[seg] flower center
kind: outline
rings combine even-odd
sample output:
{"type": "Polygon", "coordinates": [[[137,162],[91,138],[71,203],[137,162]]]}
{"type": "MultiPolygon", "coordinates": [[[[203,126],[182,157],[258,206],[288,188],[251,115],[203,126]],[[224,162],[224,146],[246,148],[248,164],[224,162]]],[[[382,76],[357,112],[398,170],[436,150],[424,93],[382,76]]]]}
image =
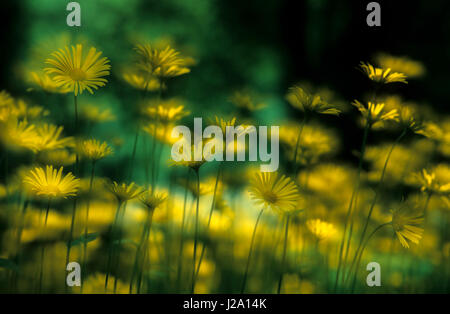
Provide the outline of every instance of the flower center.
{"type": "Polygon", "coordinates": [[[263,194],[265,194],[264,197],[267,202],[271,204],[275,204],[276,203],[278,198],[276,194],[271,191],[267,191],[263,194]]]}
{"type": "Polygon", "coordinates": [[[76,68],[72,70],[71,70],[69,74],[70,77],[75,81],[81,81],[86,79],[86,73],[80,69],[76,68]]]}

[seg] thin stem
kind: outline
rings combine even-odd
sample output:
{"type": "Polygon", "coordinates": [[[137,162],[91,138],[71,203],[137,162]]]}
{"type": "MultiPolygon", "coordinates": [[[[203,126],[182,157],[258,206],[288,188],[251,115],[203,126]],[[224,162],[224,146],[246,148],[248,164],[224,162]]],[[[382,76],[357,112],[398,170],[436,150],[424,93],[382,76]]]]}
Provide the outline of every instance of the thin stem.
{"type": "Polygon", "coordinates": [[[288,230],[290,217],[287,214],[286,218],[286,222],[285,233],[283,251],[281,266],[281,270],[278,285],[277,294],[280,294],[282,282],[283,275],[284,271],[286,255],[287,247],[288,230]]]}
{"type": "Polygon", "coordinates": [[[394,149],[405,135],[407,130],[405,128],[400,135],[393,144],[390,149],[386,158],[382,171],[378,185],[376,191],[376,193],[370,207],[363,229],[358,247],[355,253],[355,257],[354,258],[349,272],[347,277],[345,281],[350,277],[357,257],[361,248],[371,217],[373,210],[378,199],[386,171],[389,160],[394,149]]]}
{"type": "Polygon", "coordinates": [[[359,267],[361,259],[364,253],[364,251],[369,241],[377,231],[386,226],[391,224],[391,222],[389,222],[380,225],[372,231],[372,233],[368,236],[361,249],[360,254],[357,261],[356,268],[354,274],[351,290],[351,293],[353,293],[356,280],[357,276],[357,271],[359,267]]]}
{"type": "Polygon", "coordinates": [[[144,254],[142,259],[141,268],[138,276],[137,287],[137,293],[139,294],[141,290],[141,284],[147,257],[148,253],[148,248],[150,240],[149,238],[150,236],[151,229],[154,211],[152,210],[149,214],[148,222],[147,224],[148,226],[145,234],[144,243],[144,254]]]}
{"type": "Polygon", "coordinates": [[[111,268],[112,257],[114,249],[114,239],[116,226],[119,216],[120,209],[122,204],[122,201],[118,201],[118,205],[116,211],[114,220],[109,232],[110,239],[110,243],[108,251],[108,256],[106,273],[105,280],[105,291],[107,291],[109,276],[111,268]]]}
{"type": "Polygon", "coordinates": [[[264,209],[265,208],[261,209],[258,215],[254,228],[252,235],[247,261],[245,270],[244,275],[243,281],[241,289],[241,294],[243,294],[245,290],[248,273],[251,257],[257,228],[259,222],[261,217],[264,210],[264,209]]]}
{"type": "MultiPolygon", "coordinates": [[[[336,291],[339,279],[340,272],[343,265],[343,258],[344,248],[347,230],[349,223],[351,217],[352,219],[352,214],[353,202],[356,196],[357,192],[359,188],[360,180],[360,175],[362,167],[363,157],[364,159],[365,148],[369,131],[371,126],[368,122],[366,124],[364,131],[363,140],[361,148],[361,153],[359,161],[355,187],[352,193],[345,220],[343,236],[341,242],[339,252],[339,258],[338,265],[335,282],[334,291],[336,291]]],[[[351,237],[347,240],[350,241],[351,237]]]]}
{"type": "Polygon", "coordinates": [[[297,176],[296,175],[298,171],[297,158],[300,141],[302,132],[307,119],[306,114],[303,117],[300,127],[299,133],[297,139],[294,154],[294,159],[293,163],[294,167],[294,171],[293,176],[297,176]]]}
{"type": "Polygon", "coordinates": [[[182,267],[183,256],[184,236],[185,221],[186,213],[186,207],[188,191],[188,187],[190,182],[190,168],[188,168],[187,171],[187,178],[186,180],[187,184],[185,190],[183,206],[182,220],[180,234],[180,244],[179,248],[177,274],[177,285],[176,283],[177,290],[179,289],[179,285],[181,277],[182,267]]]}
{"type": "MultiPolygon", "coordinates": [[[[217,192],[218,185],[221,172],[223,163],[223,162],[224,161],[220,162],[219,167],[217,174],[216,179],[212,201],[208,220],[207,225],[207,230],[209,230],[210,225],[214,208],[215,207],[215,203],[217,192]]],[[[196,272],[196,277],[197,277],[200,270],[201,265],[203,257],[205,252],[206,247],[207,246],[203,245],[198,264],[196,272]]]]}
{"type": "MultiPolygon", "coordinates": [[[[90,203],[92,190],[93,186],[93,182],[95,174],[95,167],[96,163],[94,159],[92,162],[91,174],[89,186],[89,194],[87,202],[86,212],[85,219],[85,224],[83,250],[84,250],[83,257],[84,255],[83,268],[83,273],[87,275],[87,248],[88,228],[89,217],[90,203]]],[[[81,293],[83,290],[83,285],[81,285],[81,293]]]]}
{"type": "Polygon", "coordinates": [[[193,266],[192,277],[191,294],[195,293],[194,292],[195,284],[195,280],[196,260],[196,256],[198,237],[198,230],[199,210],[200,190],[200,184],[199,171],[198,169],[194,172],[196,173],[197,181],[197,201],[195,219],[194,243],[193,254],[193,266]]]}
{"type": "Polygon", "coordinates": [[[137,147],[139,136],[139,127],[138,125],[135,136],[134,141],[131,158],[130,165],[129,180],[132,180],[134,167],[135,159],[136,155],[137,147]]]}
{"type": "MultiPolygon", "coordinates": [[[[41,293],[42,289],[43,273],[44,269],[44,261],[45,249],[45,245],[43,245],[41,249],[41,259],[40,264],[39,283],[39,287],[38,292],[41,293]]],[[[44,230],[46,229],[48,216],[49,211],[50,207],[50,198],[48,198],[48,200],[46,210],[46,214],[44,222],[44,230]]]]}

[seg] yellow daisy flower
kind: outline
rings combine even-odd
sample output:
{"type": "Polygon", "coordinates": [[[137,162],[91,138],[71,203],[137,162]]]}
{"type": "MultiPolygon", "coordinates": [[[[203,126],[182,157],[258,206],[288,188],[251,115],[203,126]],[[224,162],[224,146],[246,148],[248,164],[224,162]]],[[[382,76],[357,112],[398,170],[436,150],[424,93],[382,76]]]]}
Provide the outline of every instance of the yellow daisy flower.
{"type": "Polygon", "coordinates": [[[78,148],[80,152],[81,156],[82,156],[95,162],[108,156],[112,154],[113,152],[106,142],[102,142],[102,144],[99,140],[92,139],[88,140],[82,141],[78,148]]]}
{"type": "Polygon", "coordinates": [[[163,203],[166,201],[167,197],[167,193],[163,192],[155,193],[151,188],[143,193],[139,196],[139,200],[144,204],[149,211],[153,211],[163,203]]]}
{"type": "Polygon", "coordinates": [[[298,189],[295,183],[288,177],[281,175],[276,172],[266,172],[262,173],[260,171],[251,181],[251,185],[249,189],[249,192],[251,199],[255,200],[256,204],[264,207],[262,208],[270,208],[275,211],[283,213],[297,209],[296,207],[300,198],[298,189]]]}
{"type": "Polygon", "coordinates": [[[180,57],[180,53],[169,46],[162,50],[153,47],[149,44],[143,44],[145,45],[138,44],[135,49],[139,56],[138,65],[140,69],[153,76],[160,78],[169,78],[179,76],[190,72],[190,69],[186,67],[186,63],[184,59],[180,57]]]}
{"type": "Polygon", "coordinates": [[[114,181],[113,183],[106,186],[109,191],[115,195],[119,202],[122,202],[130,200],[135,198],[139,196],[143,191],[142,189],[133,182],[129,184],[124,183],[118,184],[118,183],[114,181]]]}
{"type": "Polygon", "coordinates": [[[29,172],[29,173],[23,180],[23,182],[30,185],[33,192],[39,196],[45,196],[51,198],[66,198],[70,196],[76,196],[80,179],[77,178],[70,172],[63,177],[63,166],[58,171],[51,166],[47,165],[45,171],[42,167],[37,167],[29,172]]]}
{"type": "Polygon", "coordinates": [[[372,65],[368,63],[360,62],[359,68],[369,79],[375,82],[385,84],[399,82],[407,84],[406,77],[403,73],[395,72],[391,72],[390,68],[385,69],[381,68],[377,68],[372,65]]]}
{"type": "Polygon", "coordinates": [[[421,217],[411,215],[411,213],[407,211],[406,207],[401,207],[396,210],[391,210],[392,214],[392,219],[391,223],[395,233],[403,247],[409,248],[408,240],[418,245],[418,243],[422,236],[424,229],[418,226],[423,222],[423,218],[421,217]]]}
{"type": "Polygon", "coordinates": [[[71,46],[71,50],[66,46],[64,50],[62,49],[51,54],[53,58],[49,58],[45,62],[51,66],[43,70],[48,74],[53,75],[52,79],[61,87],[70,89],[75,95],[81,94],[86,89],[93,95],[93,90],[106,85],[107,81],[104,77],[110,74],[110,68],[109,61],[107,57],[100,58],[102,52],[97,52],[96,48],[91,47],[84,61],[82,51],[83,47],[80,43],[75,46],[71,46]]]}
{"type": "Polygon", "coordinates": [[[286,99],[293,107],[298,109],[303,112],[315,112],[321,114],[339,115],[340,110],[328,104],[318,95],[311,95],[305,92],[301,87],[297,86],[292,86],[289,90],[288,94],[286,95],[286,99]]]}
{"type": "Polygon", "coordinates": [[[58,126],[51,124],[44,124],[36,127],[37,137],[34,143],[37,151],[60,149],[73,146],[74,142],[73,137],[61,137],[61,133],[63,132],[63,126],[58,126]]]}
{"type": "Polygon", "coordinates": [[[352,104],[354,106],[360,111],[366,123],[372,126],[376,123],[381,123],[385,121],[398,121],[398,113],[396,109],[393,109],[387,112],[384,109],[385,105],[382,103],[376,103],[368,102],[367,108],[356,99],[352,104]]]}

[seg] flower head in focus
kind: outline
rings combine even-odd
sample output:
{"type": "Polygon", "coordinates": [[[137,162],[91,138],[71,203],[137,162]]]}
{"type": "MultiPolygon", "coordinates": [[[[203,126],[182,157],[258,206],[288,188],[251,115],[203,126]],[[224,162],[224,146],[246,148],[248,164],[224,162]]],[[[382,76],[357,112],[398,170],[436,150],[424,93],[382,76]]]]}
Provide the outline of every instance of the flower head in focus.
{"type": "Polygon", "coordinates": [[[269,208],[280,213],[287,213],[296,210],[296,207],[300,198],[298,189],[295,183],[287,176],[278,174],[278,172],[259,172],[251,181],[249,190],[250,196],[257,204],[263,206],[263,208],[269,208]]]}
{"type": "Polygon", "coordinates": [[[108,58],[104,57],[100,58],[102,52],[98,52],[95,47],[91,47],[87,55],[83,60],[83,47],[80,43],[75,46],[71,46],[71,50],[67,46],[63,49],[56,51],[51,54],[52,58],[47,59],[46,63],[51,65],[43,70],[48,74],[53,75],[52,78],[60,87],[68,89],[76,95],[81,94],[86,88],[92,95],[94,90],[104,86],[108,82],[104,77],[109,75],[110,66],[108,58]]]}
{"type": "Polygon", "coordinates": [[[49,198],[65,198],[76,195],[79,185],[80,179],[77,178],[70,172],[63,177],[63,166],[59,170],[47,165],[45,169],[37,167],[30,171],[28,175],[24,177],[23,182],[30,185],[32,191],[39,196],[45,196],[49,198]]]}
{"type": "Polygon", "coordinates": [[[398,113],[396,109],[393,109],[387,112],[384,110],[385,106],[384,104],[375,103],[369,102],[368,103],[367,107],[362,104],[356,99],[352,104],[354,106],[360,111],[364,119],[369,126],[371,126],[377,123],[382,123],[386,121],[398,121],[398,113]]]}
{"type": "Polygon", "coordinates": [[[418,226],[423,222],[423,217],[418,216],[414,214],[404,206],[402,206],[395,210],[391,210],[392,215],[392,219],[391,223],[395,233],[403,247],[409,248],[409,244],[407,240],[417,244],[422,237],[424,229],[418,226]]]}

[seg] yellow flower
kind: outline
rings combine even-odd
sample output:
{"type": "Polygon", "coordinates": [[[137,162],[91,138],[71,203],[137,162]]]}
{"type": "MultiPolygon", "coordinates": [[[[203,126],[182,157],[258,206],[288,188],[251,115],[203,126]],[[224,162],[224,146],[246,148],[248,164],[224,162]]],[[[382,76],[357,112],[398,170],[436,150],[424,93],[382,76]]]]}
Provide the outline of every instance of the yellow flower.
{"type": "Polygon", "coordinates": [[[27,104],[24,100],[20,99],[18,99],[11,107],[11,114],[15,116],[20,119],[32,120],[40,118],[48,115],[49,111],[40,106],[31,106],[27,104]]]}
{"type": "Polygon", "coordinates": [[[448,166],[444,165],[439,165],[433,169],[434,170],[429,172],[425,169],[421,169],[423,170],[419,173],[414,175],[416,182],[420,184],[422,192],[433,193],[440,195],[450,195],[450,170],[448,166]]]}
{"type": "Polygon", "coordinates": [[[71,137],[60,137],[64,127],[50,124],[45,124],[40,126],[36,127],[37,137],[35,142],[36,150],[39,151],[59,149],[73,146],[75,140],[71,137]]]}
{"type": "Polygon", "coordinates": [[[119,185],[115,180],[112,184],[108,184],[107,187],[108,190],[115,195],[119,202],[122,202],[127,201],[133,199],[137,197],[143,192],[142,189],[133,182],[130,184],[122,183],[119,185]]]}
{"type": "Polygon", "coordinates": [[[172,166],[176,165],[189,167],[195,171],[198,171],[202,165],[206,163],[207,161],[205,158],[205,153],[210,153],[204,151],[203,148],[208,142],[208,140],[203,140],[203,141],[196,144],[190,145],[190,152],[186,151],[184,151],[181,146],[180,149],[179,154],[182,155],[181,160],[179,161],[174,161],[172,158],[169,162],[169,165],[172,166]],[[203,159],[199,160],[195,160],[194,156],[195,156],[194,152],[196,151],[196,146],[198,150],[203,152],[203,153],[201,157],[203,159]],[[202,147],[198,146],[202,145],[202,147]]]}
{"type": "Polygon", "coordinates": [[[38,135],[36,131],[35,125],[31,124],[24,120],[19,122],[16,118],[9,120],[5,123],[0,123],[0,138],[3,144],[9,149],[16,150],[27,149],[36,152],[38,149],[37,143],[39,139],[38,135]]]}
{"type": "Polygon", "coordinates": [[[103,110],[100,108],[96,106],[92,105],[86,105],[81,108],[81,110],[80,114],[84,119],[93,123],[100,123],[112,121],[116,119],[115,115],[114,115],[109,108],[103,110]]]}
{"type": "Polygon", "coordinates": [[[39,160],[43,163],[46,164],[50,164],[60,166],[68,166],[74,164],[76,160],[76,155],[70,152],[66,149],[57,149],[55,150],[45,151],[38,155],[39,160]]]}
{"type": "Polygon", "coordinates": [[[82,51],[83,47],[80,43],[71,47],[72,51],[66,45],[65,50],[61,49],[52,53],[53,59],[47,59],[46,63],[52,66],[44,69],[46,73],[54,75],[52,79],[61,87],[70,89],[76,95],[81,94],[86,89],[92,94],[94,89],[104,86],[108,81],[102,77],[109,75],[109,70],[112,66],[108,65],[109,61],[107,57],[100,58],[102,52],[98,52],[94,47],[91,47],[85,59],[83,60],[82,51]]]}
{"type": "Polygon", "coordinates": [[[318,95],[311,95],[305,92],[301,87],[297,86],[292,86],[289,90],[288,94],[286,95],[286,99],[293,107],[298,109],[303,112],[309,113],[310,112],[315,112],[321,114],[339,115],[340,110],[328,104],[318,95]]]}
{"type": "Polygon", "coordinates": [[[108,156],[112,154],[113,153],[111,148],[110,148],[106,142],[102,142],[102,143],[99,141],[94,139],[90,139],[90,140],[81,141],[83,142],[79,145],[79,149],[82,156],[95,162],[108,156]]]}
{"type": "Polygon", "coordinates": [[[236,122],[236,117],[234,117],[230,120],[226,120],[217,116],[216,115],[214,120],[211,119],[210,122],[211,125],[215,125],[221,128],[223,134],[225,135],[227,126],[235,126],[236,122]]]}
{"type": "Polygon", "coordinates": [[[403,206],[396,210],[391,210],[392,214],[392,219],[391,223],[394,230],[399,240],[403,247],[409,248],[408,240],[418,245],[418,243],[422,236],[424,229],[418,226],[423,222],[423,218],[418,216],[413,215],[403,206]]]}
{"type": "Polygon", "coordinates": [[[51,198],[66,198],[69,196],[75,196],[79,186],[79,179],[74,177],[71,172],[70,172],[63,177],[63,166],[58,171],[51,166],[47,165],[45,171],[43,168],[37,167],[29,172],[29,173],[23,180],[23,182],[31,186],[31,190],[39,196],[45,196],[51,198]]]}
{"type": "Polygon", "coordinates": [[[407,84],[406,75],[398,72],[391,72],[390,68],[385,69],[381,68],[377,68],[368,63],[361,62],[359,67],[362,72],[371,80],[378,83],[386,84],[390,83],[399,82],[407,84]]]}
{"type": "Polygon", "coordinates": [[[190,69],[185,66],[186,64],[184,59],[180,57],[178,52],[168,46],[162,50],[153,47],[149,44],[143,44],[145,45],[138,44],[135,49],[139,57],[138,64],[139,68],[150,75],[160,78],[169,78],[179,76],[190,72],[190,69]]]}
{"type": "Polygon", "coordinates": [[[167,198],[167,194],[163,192],[157,193],[156,193],[151,189],[150,189],[145,192],[139,196],[139,200],[144,204],[149,211],[153,211],[163,203],[164,203],[167,198]]]}
{"type": "Polygon", "coordinates": [[[229,99],[231,103],[232,103],[237,107],[242,109],[248,112],[253,112],[261,109],[265,107],[265,104],[261,103],[259,103],[255,104],[252,99],[248,92],[244,91],[235,91],[229,99]]]}
{"type": "Polygon", "coordinates": [[[249,189],[250,197],[255,200],[256,204],[273,210],[279,212],[284,213],[295,210],[298,202],[300,198],[298,189],[294,182],[288,177],[281,175],[276,172],[265,172],[263,173],[259,172],[251,181],[251,185],[249,189]]]}
{"type": "Polygon", "coordinates": [[[319,219],[308,219],[306,223],[308,229],[319,241],[322,240],[332,237],[336,232],[336,230],[332,224],[321,220],[319,219]]]}
{"type": "MultiPolygon", "coordinates": [[[[39,75],[39,74],[35,72],[31,72],[30,74],[31,82],[38,87],[43,91],[47,93],[60,93],[62,94],[67,93],[71,91],[70,88],[66,87],[62,87],[48,75],[47,74],[43,74],[39,75]]],[[[32,88],[30,88],[26,91],[30,91],[35,90],[32,88]]]]}
{"type": "Polygon", "coordinates": [[[413,60],[407,57],[398,57],[386,54],[387,53],[381,53],[376,56],[376,61],[380,67],[385,68],[389,68],[397,72],[403,73],[409,77],[419,77],[425,75],[425,68],[422,63],[413,60]]]}
{"type": "Polygon", "coordinates": [[[384,110],[385,104],[376,104],[368,101],[367,109],[363,104],[356,100],[351,104],[354,106],[360,111],[363,117],[367,124],[371,126],[377,123],[382,123],[385,121],[398,121],[398,113],[396,109],[393,109],[387,112],[384,110]]]}
{"type": "Polygon", "coordinates": [[[184,117],[190,114],[190,112],[185,110],[185,108],[178,99],[170,99],[166,100],[152,100],[145,102],[144,106],[142,110],[143,114],[150,120],[159,124],[166,125],[177,122],[184,117]]]}
{"type": "MultiPolygon", "coordinates": [[[[136,71],[132,71],[128,70],[122,74],[122,77],[124,81],[134,88],[139,90],[150,91],[156,91],[160,89],[161,87],[161,83],[156,77],[139,73],[136,71]]],[[[164,90],[164,85],[163,88],[164,90]]]]}
{"type": "Polygon", "coordinates": [[[3,90],[3,91],[0,92],[0,107],[5,106],[9,106],[13,104],[14,100],[9,93],[3,90]]]}

